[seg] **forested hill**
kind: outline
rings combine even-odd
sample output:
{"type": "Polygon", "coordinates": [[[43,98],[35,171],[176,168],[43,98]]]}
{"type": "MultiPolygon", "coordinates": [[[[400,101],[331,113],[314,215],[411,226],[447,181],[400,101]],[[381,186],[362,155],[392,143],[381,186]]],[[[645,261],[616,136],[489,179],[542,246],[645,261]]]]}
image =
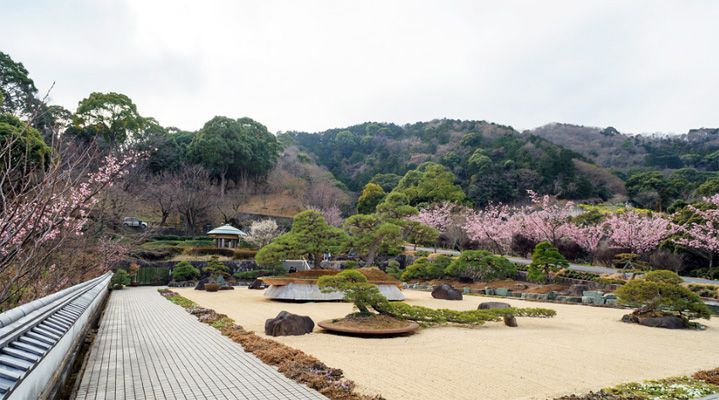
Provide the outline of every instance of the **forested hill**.
{"type": "Polygon", "coordinates": [[[478,205],[493,201],[511,202],[525,198],[528,189],[569,199],[606,199],[621,197],[626,193],[623,182],[606,170],[593,164],[588,158],[537,136],[518,132],[511,127],[480,121],[464,121],[443,119],[404,125],[381,123],[366,123],[341,129],[333,129],[318,133],[292,132],[281,134],[281,140],[293,142],[327,168],[352,190],[359,191],[367,182],[374,181],[387,188],[393,187],[402,175],[426,162],[440,163],[453,172],[468,198],[478,205]]]}
{"type": "Polygon", "coordinates": [[[634,135],[624,134],[611,127],[600,128],[554,123],[524,132],[541,137],[581,154],[601,166],[620,170],[636,168],[671,169],[692,168],[705,171],[719,171],[719,129],[693,129],[683,135],[634,135]]]}

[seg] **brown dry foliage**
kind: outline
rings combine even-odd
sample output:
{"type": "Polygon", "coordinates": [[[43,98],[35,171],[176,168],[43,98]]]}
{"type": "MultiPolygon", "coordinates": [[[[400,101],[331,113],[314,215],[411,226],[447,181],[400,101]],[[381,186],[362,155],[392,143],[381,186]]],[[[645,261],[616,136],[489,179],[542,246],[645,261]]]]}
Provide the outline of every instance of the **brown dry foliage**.
{"type": "Polygon", "coordinates": [[[711,384],[719,385],[719,367],[711,370],[705,370],[696,372],[693,376],[693,378],[704,381],[711,384]]]}
{"type": "Polygon", "coordinates": [[[234,325],[233,327],[221,329],[222,334],[241,344],[244,349],[258,357],[263,362],[277,367],[279,372],[289,378],[306,385],[333,400],[380,400],[381,396],[370,396],[358,394],[354,391],[355,383],[343,377],[343,370],[330,368],[319,360],[303,352],[272,340],[261,337],[250,331],[247,331],[239,325],[234,325]]]}

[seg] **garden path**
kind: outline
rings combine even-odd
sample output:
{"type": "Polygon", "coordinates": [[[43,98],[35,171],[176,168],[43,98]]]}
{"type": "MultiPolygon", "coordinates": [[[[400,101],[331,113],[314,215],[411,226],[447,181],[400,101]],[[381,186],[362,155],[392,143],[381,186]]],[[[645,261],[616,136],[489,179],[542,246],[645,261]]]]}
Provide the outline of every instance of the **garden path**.
{"type": "Polygon", "coordinates": [[[155,288],[137,287],[112,292],[95,340],[92,346],[74,399],[83,400],[160,399],[252,399],[260,400],[325,399],[322,395],[285,377],[273,368],[263,363],[210,326],[199,322],[182,308],[164,299],[155,288]]]}

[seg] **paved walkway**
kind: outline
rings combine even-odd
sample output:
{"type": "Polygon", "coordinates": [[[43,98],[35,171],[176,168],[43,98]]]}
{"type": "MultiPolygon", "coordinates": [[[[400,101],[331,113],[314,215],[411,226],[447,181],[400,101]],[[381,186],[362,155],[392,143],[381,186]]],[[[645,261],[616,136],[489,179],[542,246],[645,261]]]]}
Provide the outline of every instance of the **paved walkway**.
{"type": "Polygon", "coordinates": [[[255,400],[276,399],[326,399],[322,395],[283,376],[273,368],[263,363],[208,325],[198,322],[195,317],[160,296],[155,288],[127,288],[120,291],[113,291],[103,317],[75,398],[82,400],[158,399],[249,399],[255,400]]]}

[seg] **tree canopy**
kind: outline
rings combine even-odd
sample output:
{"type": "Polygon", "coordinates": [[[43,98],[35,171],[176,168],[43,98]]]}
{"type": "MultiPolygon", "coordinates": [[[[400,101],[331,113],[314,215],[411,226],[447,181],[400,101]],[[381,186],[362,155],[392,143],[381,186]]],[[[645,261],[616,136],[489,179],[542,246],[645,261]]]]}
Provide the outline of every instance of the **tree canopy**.
{"type": "Polygon", "coordinates": [[[432,203],[446,201],[457,202],[461,202],[465,199],[465,195],[460,186],[455,184],[455,175],[440,164],[428,162],[421,165],[415,170],[407,172],[395,188],[394,191],[404,193],[407,197],[410,205],[417,205],[423,203],[432,203]]]}
{"type": "Polygon", "coordinates": [[[140,140],[140,136],[149,121],[139,114],[136,106],[128,96],[114,92],[105,93],[93,92],[90,96],[80,101],[77,109],[72,119],[72,126],[68,129],[67,134],[83,141],[89,142],[95,140],[102,140],[109,147],[123,146],[128,142],[135,142],[140,140]]]}
{"type": "Polygon", "coordinates": [[[215,178],[219,179],[222,194],[224,193],[227,180],[246,182],[247,179],[264,177],[275,164],[279,155],[280,145],[275,136],[268,132],[265,126],[249,118],[232,119],[227,117],[217,116],[206,123],[200,131],[196,134],[188,148],[189,155],[192,160],[208,169],[215,178]]]}
{"type": "Polygon", "coordinates": [[[277,237],[269,244],[258,251],[256,258],[257,263],[261,265],[278,265],[282,260],[300,258],[312,258],[315,268],[320,267],[323,253],[327,252],[336,253],[342,248],[346,240],[346,234],[340,229],[327,224],[321,213],[314,210],[308,210],[298,213],[294,218],[291,230],[277,237]]]}

